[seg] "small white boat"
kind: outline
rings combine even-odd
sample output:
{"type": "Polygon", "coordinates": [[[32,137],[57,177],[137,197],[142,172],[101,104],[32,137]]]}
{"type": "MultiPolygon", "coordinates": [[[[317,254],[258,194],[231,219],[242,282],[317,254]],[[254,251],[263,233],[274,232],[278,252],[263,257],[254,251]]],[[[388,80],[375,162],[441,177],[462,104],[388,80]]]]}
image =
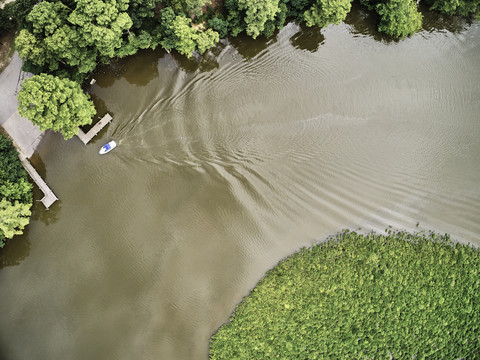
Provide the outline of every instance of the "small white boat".
{"type": "Polygon", "coordinates": [[[109,152],[114,149],[117,145],[116,145],[115,141],[112,140],[106,144],[100,149],[99,154],[105,154],[109,152]]]}

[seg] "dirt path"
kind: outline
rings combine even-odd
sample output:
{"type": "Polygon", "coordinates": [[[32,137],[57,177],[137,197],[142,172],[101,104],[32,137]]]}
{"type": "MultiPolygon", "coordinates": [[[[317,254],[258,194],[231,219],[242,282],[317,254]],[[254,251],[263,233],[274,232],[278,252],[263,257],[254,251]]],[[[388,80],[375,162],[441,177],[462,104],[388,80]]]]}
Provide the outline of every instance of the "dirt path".
{"type": "Polygon", "coordinates": [[[12,57],[13,57],[14,49],[13,43],[14,37],[14,31],[10,31],[10,32],[4,34],[0,36],[0,73],[4,70],[9,63],[12,57]]]}

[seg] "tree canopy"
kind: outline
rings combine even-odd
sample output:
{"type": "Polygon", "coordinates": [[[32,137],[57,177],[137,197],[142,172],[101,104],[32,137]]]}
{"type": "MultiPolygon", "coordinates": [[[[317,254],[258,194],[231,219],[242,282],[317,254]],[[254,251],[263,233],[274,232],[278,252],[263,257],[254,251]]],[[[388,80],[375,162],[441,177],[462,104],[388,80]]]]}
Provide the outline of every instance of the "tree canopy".
{"type": "Polygon", "coordinates": [[[267,21],[274,21],[276,14],[280,11],[279,4],[279,0],[265,0],[261,1],[253,0],[238,0],[238,6],[239,10],[244,10],[246,15],[244,19],[246,24],[246,33],[255,39],[258,36],[264,31],[267,21]]]}
{"type": "Polygon", "coordinates": [[[15,235],[19,235],[23,233],[22,231],[29,222],[29,218],[31,214],[30,208],[31,204],[24,204],[17,201],[12,203],[5,199],[0,200],[0,231],[2,235],[0,235],[0,247],[3,247],[5,244],[5,239],[11,239],[15,235]]]}
{"type": "Polygon", "coordinates": [[[191,26],[191,19],[182,14],[183,15],[176,15],[172,8],[168,7],[161,10],[161,25],[162,35],[161,46],[169,51],[173,49],[177,50],[181,54],[190,57],[197,48],[201,54],[214,45],[219,40],[219,36],[217,32],[211,29],[207,29],[206,31],[199,31],[191,26]]]}
{"type": "Polygon", "coordinates": [[[314,26],[325,27],[331,24],[338,24],[345,19],[351,8],[351,0],[316,0],[314,4],[304,14],[304,18],[306,22],[307,26],[314,26]]]}
{"type": "Polygon", "coordinates": [[[480,339],[477,332],[480,327],[480,249],[452,242],[448,236],[440,236],[433,233],[407,233],[388,230],[386,234],[359,234],[347,231],[311,248],[305,248],[281,262],[266,275],[236,309],[229,322],[221,327],[210,341],[210,359],[327,359],[336,358],[421,359],[425,358],[446,359],[476,359],[480,353],[480,339]]]}
{"type": "Polygon", "coordinates": [[[422,25],[422,13],[418,12],[416,2],[413,0],[387,0],[389,1],[379,3],[376,7],[376,10],[380,17],[380,22],[378,26],[379,31],[396,38],[403,38],[411,35],[421,29],[422,25]]]}
{"type": "Polygon", "coordinates": [[[480,0],[426,0],[432,10],[435,10],[446,14],[453,15],[459,15],[466,16],[472,14],[478,13],[480,5],[480,0]]]}
{"type": "Polygon", "coordinates": [[[62,79],[51,75],[41,74],[25,80],[22,85],[22,88],[18,95],[19,106],[18,110],[21,115],[27,118],[44,130],[50,129],[61,133],[66,140],[78,133],[78,127],[82,125],[90,124],[96,112],[93,103],[90,99],[89,95],[84,93],[79,84],[68,79],[62,79]]]}
{"type": "Polygon", "coordinates": [[[15,234],[20,234],[29,221],[30,209],[32,202],[32,185],[28,182],[26,173],[18,157],[17,152],[10,141],[6,138],[0,135],[0,248],[4,246],[6,239],[11,239],[15,234]]]}
{"type": "Polygon", "coordinates": [[[44,71],[53,72],[63,70],[72,73],[86,74],[95,68],[97,61],[113,57],[116,50],[120,48],[123,42],[123,35],[132,25],[132,21],[125,11],[128,7],[128,0],[123,1],[107,0],[75,0],[75,9],[71,9],[60,1],[54,2],[43,1],[36,5],[26,18],[27,22],[25,28],[21,30],[16,40],[16,44],[20,57],[29,64],[44,71]]]}

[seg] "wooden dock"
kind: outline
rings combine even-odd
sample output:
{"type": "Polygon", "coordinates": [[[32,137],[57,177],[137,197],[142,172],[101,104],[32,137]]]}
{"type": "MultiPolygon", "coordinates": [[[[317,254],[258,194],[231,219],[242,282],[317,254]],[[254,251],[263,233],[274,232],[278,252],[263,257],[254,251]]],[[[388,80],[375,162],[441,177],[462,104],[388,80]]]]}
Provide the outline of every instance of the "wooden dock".
{"type": "Polygon", "coordinates": [[[85,133],[79,128],[77,135],[84,144],[87,145],[89,141],[90,142],[92,138],[98,134],[108,123],[112,121],[112,116],[108,113],[99,121],[86,133],[85,133]]]}
{"type": "Polygon", "coordinates": [[[24,167],[30,176],[34,181],[40,189],[43,192],[44,196],[41,201],[47,210],[54,202],[58,200],[56,196],[37,172],[33,167],[28,160],[24,155],[20,154],[20,159],[24,167]]]}

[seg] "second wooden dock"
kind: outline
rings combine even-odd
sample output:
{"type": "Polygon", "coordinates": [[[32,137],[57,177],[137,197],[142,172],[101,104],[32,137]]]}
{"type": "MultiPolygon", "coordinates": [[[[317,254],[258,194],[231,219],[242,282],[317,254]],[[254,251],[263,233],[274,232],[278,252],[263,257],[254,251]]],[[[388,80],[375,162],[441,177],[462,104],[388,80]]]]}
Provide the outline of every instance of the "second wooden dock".
{"type": "Polygon", "coordinates": [[[84,132],[79,128],[77,135],[84,144],[87,145],[89,141],[90,142],[92,138],[98,134],[108,123],[112,121],[112,117],[111,115],[107,113],[104,117],[97,122],[87,133],[84,132]]]}

